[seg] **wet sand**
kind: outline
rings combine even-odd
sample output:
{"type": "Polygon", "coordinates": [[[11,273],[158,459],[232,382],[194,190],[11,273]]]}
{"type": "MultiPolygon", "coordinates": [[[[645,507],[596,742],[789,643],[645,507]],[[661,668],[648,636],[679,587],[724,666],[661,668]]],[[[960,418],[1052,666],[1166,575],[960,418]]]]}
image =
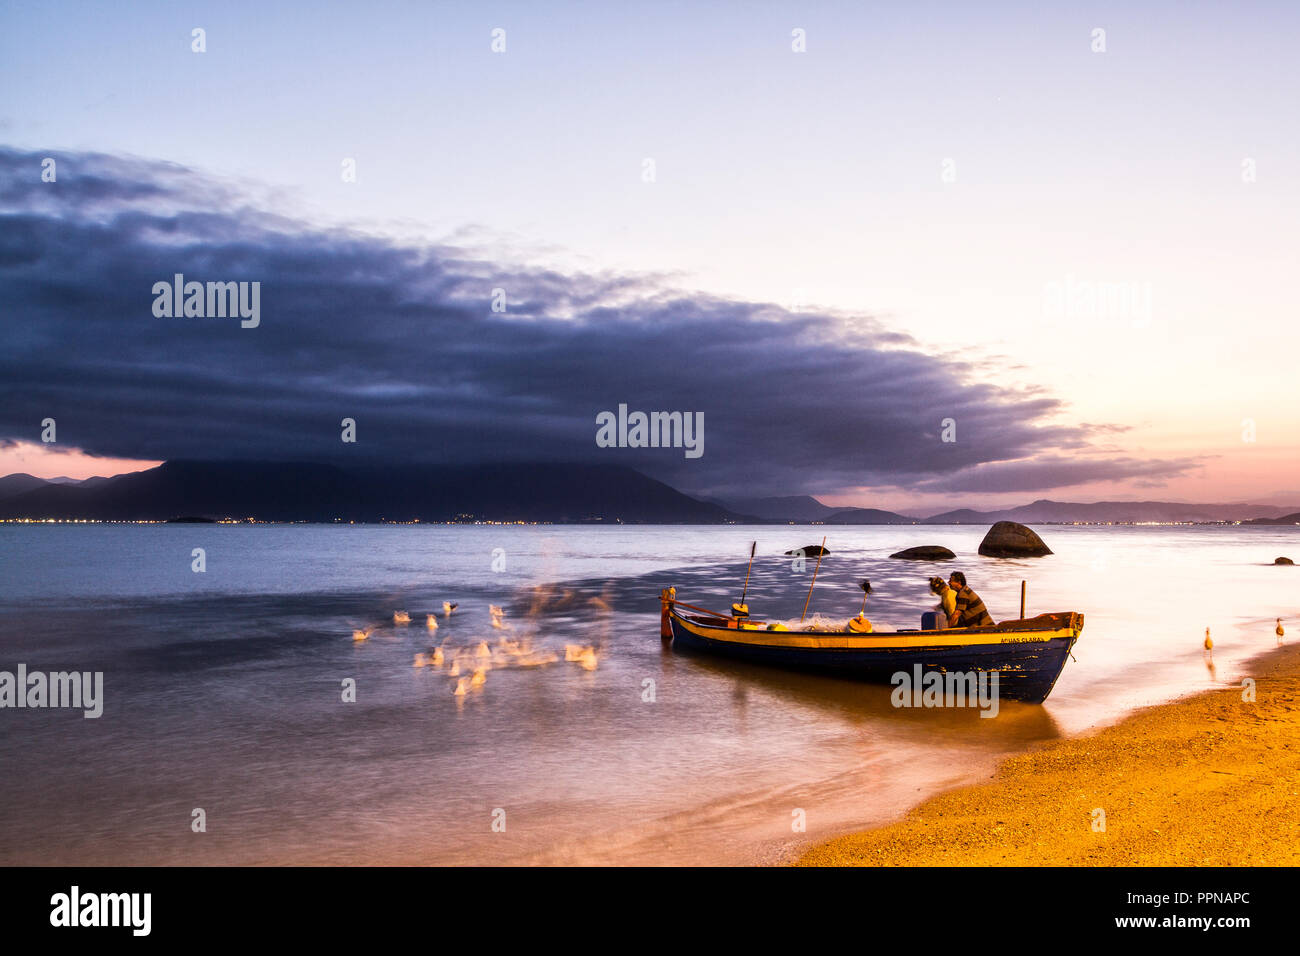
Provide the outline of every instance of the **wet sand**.
{"type": "Polygon", "coordinates": [[[991,781],[942,793],[908,812],[902,820],[883,827],[830,840],[807,851],[795,865],[940,866],[1251,866],[1300,864],[1300,645],[1286,645],[1247,662],[1229,686],[1142,710],[1091,735],[1055,742],[1003,762],[991,781]],[[1243,701],[1242,677],[1256,680],[1254,702],[1243,701]],[[1098,809],[1104,811],[1104,831],[1093,822],[1098,809]]]}

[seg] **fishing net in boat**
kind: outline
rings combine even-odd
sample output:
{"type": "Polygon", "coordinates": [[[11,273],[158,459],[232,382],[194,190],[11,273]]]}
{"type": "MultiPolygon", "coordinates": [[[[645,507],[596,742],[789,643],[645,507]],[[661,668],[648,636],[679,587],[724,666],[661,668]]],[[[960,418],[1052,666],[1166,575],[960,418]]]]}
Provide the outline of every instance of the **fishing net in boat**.
{"type": "Polygon", "coordinates": [[[834,618],[827,618],[816,612],[812,617],[806,619],[801,622],[798,618],[780,620],[768,619],[767,624],[779,624],[792,631],[809,631],[842,632],[848,630],[848,619],[834,618]]]}

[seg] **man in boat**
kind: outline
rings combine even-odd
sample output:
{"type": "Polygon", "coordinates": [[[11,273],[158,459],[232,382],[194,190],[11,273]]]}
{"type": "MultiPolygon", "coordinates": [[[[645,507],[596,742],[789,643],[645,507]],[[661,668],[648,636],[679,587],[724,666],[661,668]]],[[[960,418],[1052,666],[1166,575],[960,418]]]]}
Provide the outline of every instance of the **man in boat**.
{"type": "Polygon", "coordinates": [[[956,571],[950,575],[949,585],[956,595],[955,608],[949,616],[949,627],[969,627],[994,624],[993,620],[989,614],[983,601],[967,584],[964,573],[956,571]]]}

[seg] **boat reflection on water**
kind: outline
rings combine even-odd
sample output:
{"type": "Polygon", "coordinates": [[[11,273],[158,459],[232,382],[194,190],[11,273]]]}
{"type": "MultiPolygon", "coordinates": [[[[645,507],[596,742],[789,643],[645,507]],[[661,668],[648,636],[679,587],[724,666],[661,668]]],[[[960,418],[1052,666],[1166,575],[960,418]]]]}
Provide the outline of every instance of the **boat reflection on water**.
{"type": "Polygon", "coordinates": [[[672,673],[678,666],[734,683],[732,698],[739,709],[760,697],[780,699],[788,704],[825,712],[826,716],[868,729],[873,736],[897,735],[909,742],[998,750],[1053,740],[1065,736],[1049,708],[1013,700],[1001,700],[996,720],[981,719],[978,706],[902,707],[894,705],[895,687],[825,674],[779,668],[742,660],[722,659],[708,654],[687,652],[666,642],[661,645],[665,672],[672,673]]]}
{"type": "Polygon", "coordinates": [[[675,587],[661,590],[661,639],[673,641],[673,646],[795,669],[823,671],[891,685],[900,679],[929,684],[937,678],[955,692],[967,678],[971,697],[978,691],[979,697],[1041,703],[1048,697],[1083,627],[1084,616],[1076,612],[1051,613],[981,626],[887,632],[856,631],[851,620],[848,629],[813,628],[796,623],[793,628],[751,620],[747,612],[721,614],[677,600],[675,587]]]}

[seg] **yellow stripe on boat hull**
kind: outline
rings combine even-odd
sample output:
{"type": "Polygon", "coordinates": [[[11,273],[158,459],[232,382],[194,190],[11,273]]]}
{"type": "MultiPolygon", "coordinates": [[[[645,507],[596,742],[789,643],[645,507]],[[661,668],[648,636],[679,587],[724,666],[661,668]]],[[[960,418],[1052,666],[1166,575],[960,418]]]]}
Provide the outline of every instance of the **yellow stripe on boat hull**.
{"type": "Polygon", "coordinates": [[[946,647],[1001,644],[1039,643],[1077,636],[1077,629],[1063,628],[1039,631],[958,630],[922,631],[904,634],[887,632],[857,635],[838,633],[797,632],[735,629],[700,625],[674,612],[677,622],[691,633],[704,639],[740,645],[817,649],[868,649],[946,647]]]}

